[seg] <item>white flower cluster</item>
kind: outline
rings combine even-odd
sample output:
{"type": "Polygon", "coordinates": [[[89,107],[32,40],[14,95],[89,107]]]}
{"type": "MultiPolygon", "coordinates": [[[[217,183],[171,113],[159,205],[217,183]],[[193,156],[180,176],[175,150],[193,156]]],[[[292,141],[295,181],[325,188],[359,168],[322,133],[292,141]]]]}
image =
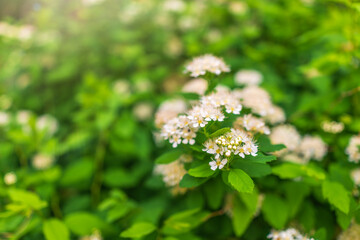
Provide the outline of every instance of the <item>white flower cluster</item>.
{"type": "Polygon", "coordinates": [[[183,113],[186,111],[187,107],[186,108],[186,104],[183,100],[177,99],[173,100],[168,100],[161,104],[158,110],[155,115],[155,125],[159,128],[160,128],[166,123],[170,120],[176,117],[178,114],[183,113]]]}
{"type": "Polygon", "coordinates": [[[5,174],[4,179],[4,183],[7,185],[12,185],[16,183],[17,181],[17,177],[15,173],[13,172],[9,172],[5,174]]]}
{"type": "Polygon", "coordinates": [[[248,114],[241,117],[237,118],[235,122],[234,123],[234,127],[237,128],[243,128],[251,132],[258,132],[262,134],[266,134],[266,135],[270,134],[270,130],[269,127],[266,126],[264,121],[261,119],[252,115],[253,114],[248,114]]]}
{"type": "Polygon", "coordinates": [[[360,159],[360,135],[356,136],[352,136],[350,140],[349,144],[347,147],[345,152],[349,155],[349,161],[352,162],[358,163],[360,159]]]}
{"type": "Polygon", "coordinates": [[[153,105],[150,103],[146,102],[143,102],[136,104],[133,109],[133,115],[140,121],[145,121],[149,120],[152,116],[153,112],[153,105]]]}
{"type": "Polygon", "coordinates": [[[52,166],[54,162],[54,158],[51,155],[39,153],[34,156],[32,160],[32,164],[35,169],[41,170],[46,169],[52,166]]]}
{"type": "Polygon", "coordinates": [[[304,236],[297,230],[293,228],[290,228],[282,231],[278,231],[272,230],[270,234],[266,237],[269,239],[276,240],[314,240],[313,238],[309,238],[305,236],[304,236]]]}
{"type": "Polygon", "coordinates": [[[274,105],[271,100],[270,96],[267,91],[257,86],[249,86],[238,92],[238,96],[242,99],[242,104],[246,107],[251,108],[253,113],[259,114],[260,116],[264,117],[274,124],[276,123],[280,123],[285,121],[285,115],[281,108],[274,105]]]}
{"type": "Polygon", "coordinates": [[[360,186],[360,168],[358,168],[351,171],[351,176],[353,181],[356,185],[360,186]]]}
{"type": "Polygon", "coordinates": [[[344,124],[341,122],[331,121],[326,121],[322,123],[322,129],[326,132],[336,134],[342,132],[344,128],[344,124]]]}
{"type": "Polygon", "coordinates": [[[87,236],[82,236],[84,237],[79,238],[79,240],[103,240],[101,233],[99,230],[95,229],[96,230],[93,230],[92,234],[87,236]]]}
{"type": "Polygon", "coordinates": [[[305,163],[312,159],[320,161],[326,155],[327,151],[327,146],[325,142],[321,138],[317,136],[306,136],[302,138],[294,126],[288,125],[280,125],[273,128],[270,135],[270,139],[273,144],[285,144],[286,148],[274,153],[278,156],[282,156],[284,160],[299,163],[305,163]]]}
{"type": "Polygon", "coordinates": [[[255,70],[240,70],[242,71],[238,71],[235,75],[235,83],[241,85],[259,85],[262,81],[262,79],[263,77],[261,73],[255,70]]]}
{"type": "Polygon", "coordinates": [[[58,127],[58,123],[56,119],[53,116],[49,115],[44,115],[37,118],[36,125],[37,129],[41,131],[45,131],[50,135],[54,134],[57,131],[58,127]]]}
{"type": "Polygon", "coordinates": [[[303,157],[306,161],[313,159],[320,161],[326,155],[327,151],[327,146],[321,138],[317,136],[305,136],[302,140],[299,147],[298,151],[303,157]]]}
{"type": "Polygon", "coordinates": [[[222,73],[223,72],[228,72],[231,70],[230,69],[221,58],[216,57],[210,54],[207,54],[202,56],[194,58],[186,67],[186,68],[185,72],[189,72],[192,77],[197,77],[203,75],[205,75],[207,71],[208,72],[218,75],[222,73]]]}
{"type": "Polygon", "coordinates": [[[206,80],[201,78],[197,78],[188,82],[183,86],[182,91],[188,93],[196,93],[200,95],[203,95],[206,91],[208,87],[208,84],[206,80]]]}
{"type": "Polygon", "coordinates": [[[204,147],[206,147],[202,150],[208,153],[215,155],[215,160],[211,161],[209,164],[212,170],[216,170],[217,168],[222,169],[227,163],[229,158],[235,155],[239,155],[240,157],[245,158],[245,155],[249,155],[256,156],[258,149],[257,145],[255,144],[253,140],[245,131],[237,129],[231,129],[231,131],[221,136],[216,139],[209,139],[204,143],[204,147]]]}
{"type": "Polygon", "coordinates": [[[34,31],[34,27],[31,25],[27,25],[19,26],[11,25],[5,22],[0,22],[0,35],[10,38],[14,38],[20,40],[26,40],[30,39],[33,35],[34,31]]]}
{"type": "Polygon", "coordinates": [[[174,186],[178,184],[181,180],[183,176],[187,173],[182,162],[178,160],[177,160],[167,164],[161,164],[157,165],[155,169],[155,173],[160,174],[163,176],[163,180],[167,186],[174,186]]]}
{"type": "Polygon", "coordinates": [[[196,133],[199,129],[206,126],[211,121],[224,121],[225,116],[222,110],[223,107],[227,113],[240,114],[242,107],[239,100],[232,92],[226,89],[219,89],[218,92],[205,96],[200,99],[199,104],[194,106],[186,115],[181,115],[168,121],[161,129],[161,135],[165,140],[169,140],[173,147],[177,147],[180,143],[193,145],[195,143],[196,133]]]}
{"type": "Polygon", "coordinates": [[[184,167],[184,163],[190,162],[192,161],[192,157],[188,155],[183,154],[177,160],[167,164],[159,164],[155,166],[154,172],[155,174],[159,174],[163,176],[163,180],[166,185],[166,186],[174,188],[173,189],[173,193],[176,194],[180,193],[184,193],[186,189],[179,187],[179,183],[183,177],[187,172],[184,167]]]}
{"type": "Polygon", "coordinates": [[[264,117],[266,121],[270,122],[272,124],[282,123],[285,122],[286,119],[285,114],[282,108],[279,107],[274,105],[273,107],[272,105],[272,110],[269,114],[264,117]]]}
{"type": "MultiPolygon", "coordinates": [[[[35,116],[31,111],[25,110],[20,110],[13,116],[10,114],[6,112],[0,111],[0,126],[5,126],[9,124],[12,119],[19,125],[20,125],[24,133],[29,133],[32,131],[30,125],[30,120],[31,118],[35,118],[35,116]]],[[[36,130],[41,132],[45,130],[48,135],[52,135],[57,131],[58,127],[58,123],[57,120],[53,117],[49,115],[43,115],[41,116],[36,118],[35,127],[36,125],[36,130]]]]}
{"type": "Polygon", "coordinates": [[[4,126],[8,124],[10,120],[9,114],[5,112],[1,111],[0,114],[0,126],[4,126]]]}
{"type": "Polygon", "coordinates": [[[284,144],[286,147],[286,149],[281,150],[278,152],[276,152],[278,156],[287,151],[295,151],[298,147],[302,138],[294,126],[288,125],[280,125],[273,128],[271,133],[270,135],[270,139],[273,144],[284,144]]]}

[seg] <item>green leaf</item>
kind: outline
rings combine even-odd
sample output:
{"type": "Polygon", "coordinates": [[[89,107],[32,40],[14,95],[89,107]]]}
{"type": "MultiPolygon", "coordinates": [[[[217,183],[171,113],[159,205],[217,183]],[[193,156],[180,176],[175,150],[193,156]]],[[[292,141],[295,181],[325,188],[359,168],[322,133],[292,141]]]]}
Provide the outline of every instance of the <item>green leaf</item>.
{"type": "Polygon", "coordinates": [[[57,219],[48,219],[50,220],[46,220],[43,224],[43,232],[47,240],[66,240],[70,239],[70,234],[68,229],[65,224],[61,221],[57,219]]]}
{"type": "Polygon", "coordinates": [[[106,186],[113,187],[130,187],[135,186],[137,182],[141,176],[139,176],[130,170],[129,169],[125,170],[126,169],[115,167],[117,168],[113,168],[107,169],[104,173],[104,182],[106,186]]]}
{"type": "Polygon", "coordinates": [[[244,170],[249,176],[254,177],[262,177],[271,174],[271,167],[268,165],[263,163],[259,163],[248,161],[237,161],[231,166],[234,168],[238,168],[244,170]]]}
{"type": "Polygon", "coordinates": [[[162,230],[164,234],[169,235],[177,235],[183,233],[189,232],[192,229],[196,227],[206,220],[210,214],[210,213],[204,211],[200,211],[200,209],[196,208],[198,209],[193,209],[184,211],[179,213],[177,213],[171,216],[166,220],[165,221],[164,226],[162,230]]]}
{"type": "Polygon", "coordinates": [[[183,153],[183,151],[178,149],[174,150],[172,150],[163,154],[156,159],[155,162],[157,164],[167,164],[172,162],[178,159],[183,153]]]}
{"type": "Polygon", "coordinates": [[[300,208],[302,210],[298,212],[297,217],[299,222],[306,231],[310,231],[315,228],[315,223],[316,215],[315,208],[310,200],[304,200],[300,208]]]}
{"type": "Polygon", "coordinates": [[[108,229],[108,225],[101,219],[95,215],[85,212],[76,212],[71,214],[70,214],[65,217],[65,223],[70,230],[74,233],[81,236],[82,235],[87,235],[91,234],[94,229],[104,230],[108,229]]]}
{"type": "Polygon", "coordinates": [[[238,191],[240,192],[244,192],[251,193],[252,192],[254,188],[254,184],[252,180],[243,170],[239,169],[231,169],[229,174],[228,179],[229,183],[238,191]]]}
{"type": "Polygon", "coordinates": [[[242,161],[246,160],[244,161],[251,161],[253,163],[265,163],[270,162],[276,160],[276,156],[272,155],[265,155],[261,153],[258,153],[257,156],[246,156],[245,159],[241,159],[242,161]]]}
{"type": "Polygon", "coordinates": [[[282,184],[285,189],[285,195],[288,203],[289,209],[289,217],[294,217],[297,213],[304,199],[310,192],[310,188],[307,184],[300,182],[286,182],[282,184]]]}
{"type": "Polygon", "coordinates": [[[236,236],[240,237],[245,231],[251,222],[255,214],[258,201],[258,192],[256,191],[252,191],[254,192],[250,194],[248,193],[239,193],[239,195],[234,197],[234,201],[233,216],[232,223],[236,236]]]}
{"type": "Polygon", "coordinates": [[[212,170],[211,169],[209,165],[210,164],[204,163],[206,164],[201,164],[201,165],[191,169],[188,172],[188,174],[194,177],[207,177],[211,176],[216,172],[212,170]]]}
{"type": "Polygon", "coordinates": [[[153,232],[156,228],[156,226],[151,223],[145,222],[138,222],[132,225],[132,226],[121,233],[120,236],[126,238],[139,238],[149,234],[153,232]]]}
{"type": "Polygon", "coordinates": [[[226,133],[231,131],[230,128],[226,127],[227,128],[223,128],[218,130],[211,134],[210,134],[209,138],[215,138],[219,136],[224,135],[226,133]]]}
{"type": "Polygon", "coordinates": [[[190,92],[191,93],[185,92],[187,93],[183,92],[179,92],[178,94],[179,94],[185,98],[185,99],[190,100],[199,100],[200,96],[199,94],[190,92]]]}
{"type": "Polygon", "coordinates": [[[302,171],[302,166],[297,164],[291,163],[283,163],[283,164],[273,167],[272,170],[273,174],[277,175],[278,176],[283,179],[290,179],[298,177],[303,175],[304,173],[303,169],[302,171]]]}
{"type": "Polygon", "coordinates": [[[89,181],[90,178],[93,173],[93,169],[94,167],[92,162],[87,160],[80,160],[82,161],[77,161],[70,164],[65,170],[60,182],[62,186],[70,186],[74,184],[80,183],[84,181],[89,181]]]}
{"type": "Polygon", "coordinates": [[[262,210],[265,220],[273,227],[277,229],[281,229],[285,227],[288,217],[288,206],[286,202],[281,198],[278,196],[274,194],[267,194],[263,203],[262,210]]]}
{"type": "Polygon", "coordinates": [[[329,181],[328,180],[323,182],[322,187],[322,192],[325,199],[328,199],[329,203],[336,207],[337,208],[341,211],[346,214],[349,212],[350,204],[350,199],[346,190],[340,183],[329,181]]]}
{"type": "Polygon", "coordinates": [[[320,228],[320,229],[316,231],[312,237],[313,239],[320,240],[326,240],[327,238],[326,229],[324,228],[320,228]]]}
{"type": "Polygon", "coordinates": [[[287,147],[283,144],[277,144],[273,145],[270,140],[268,136],[264,135],[261,135],[258,139],[257,141],[259,148],[260,151],[267,152],[273,152],[278,151],[285,148],[287,147]]]}
{"type": "Polygon", "coordinates": [[[46,202],[41,200],[36,194],[31,192],[19,189],[9,189],[8,192],[9,196],[13,202],[20,203],[25,207],[31,208],[32,209],[39,210],[47,206],[47,204],[46,202]]]}
{"type": "Polygon", "coordinates": [[[225,191],[225,187],[221,179],[217,178],[218,179],[214,178],[216,179],[212,179],[205,184],[204,189],[204,190],[208,204],[211,209],[217,209],[221,206],[223,198],[224,198],[225,191]]]}
{"type": "Polygon", "coordinates": [[[113,222],[124,216],[131,211],[134,207],[134,203],[130,202],[127,202],[119,204],[108,211],[107,216],[107,221],[109,222],[113,222]]]}
{"type": "Polygon", "coordinates": [[[179,186],[185,188],[189,188],[196,187],[202,184],[208,180],[208,178],[199,178],[188,175],[190,174],[185,174],[179,184],[179,186]]]}

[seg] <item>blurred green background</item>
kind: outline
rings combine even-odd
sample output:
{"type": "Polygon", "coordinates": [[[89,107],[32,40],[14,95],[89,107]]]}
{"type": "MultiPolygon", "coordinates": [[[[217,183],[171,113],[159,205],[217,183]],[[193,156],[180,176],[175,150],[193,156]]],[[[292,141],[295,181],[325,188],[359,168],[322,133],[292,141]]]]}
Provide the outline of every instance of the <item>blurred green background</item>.
{"type": "MultiPolygon", "coordinates": [[[[7,182],[0,182],[0,210],[4,213],[0,219],[0,232],[3,236],[27,239],[42,239],[41,222],[50,217],[63,218],[75,236],[89,235],[99,228],[106,239],[116,239],[120,232],[134,219],[144,219],[159,222],[164,211],[168,215],[177,210],[170,207],[176,201],[181,203],[177,209],[185,209],[198,204],[189,198],[173,200],[158,178],[152,175],[153,161],[160,151],[155,147],[153,116],[158,105],[165,99],[181,96],[180,89],[188,79],[183,73],[184,64],[193,57],[207,53],[223,57],[234,73],[242,69],[256,69],[265,76],[262,86],[269,91],[274,102],[285,110],[288,121],[296,126],[300,132],[317,134],[334,147],[330,152],[331,158],[346,162],[345,149],[350,135],[360,132],[360,28],[360,3],[344,0],[246,0],[242,1],[218,0],[211,1],[159,0],[10,0],[0,0],[0,175],[16,174],[15,192],[9,195],[7,182]],[[4,207],[6,203],[24,198],[25,190],[33,191],[48,205],[44,210],[41,204],[9,210],[4,207]],[[321,123],[332,120],[344,123],[346,130],[339,137],[321,130],[321,123]]],[[[201,235],[222,239],[209,228],[204,228],[201,235]]],[[[222,79],[223,84],[234,87],[234,78],[229,74],[222,79]]]]}

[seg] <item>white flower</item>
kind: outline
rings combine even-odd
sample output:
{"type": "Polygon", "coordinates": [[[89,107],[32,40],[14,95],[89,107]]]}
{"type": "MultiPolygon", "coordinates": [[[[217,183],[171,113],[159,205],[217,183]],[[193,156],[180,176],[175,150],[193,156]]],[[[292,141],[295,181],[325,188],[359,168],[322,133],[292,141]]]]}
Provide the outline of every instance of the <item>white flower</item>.
{"type": "Polygon", "coordinates": [[[201,78],[197,78],[188,82],[183,86],[182,91],[188,93],[196,93],[200,95],[203,95],[207,89],[208,88],[208,84],[206,80],[201,78]]]}
{"type": "Polygon", "coordinates": [[[179,159],[170,163],[166,164],[159,164],[155,166],[154,172],[163,176],[163,180],[167,186],[172,187],[178,185],[183,177],[187,172],[184,167],[184,162],[188,162],[191,161],[191,157],[189,160],[189,158],[188,155],[181,155],[179,159]]]}
{"type": "Polygon", "coordinates": [[[208,123],[202,115],[205,110],[200,106],[196,106],[191,110],[189,111],[188,116],[188,120],[189,118],[192,122],[192,125],[194,128],[203,127],[208,123]]]}
{"type": "Polygon", "coordinates": [[[178,114],[183,113],[186,111],[186,103],[182,100],[177,99],[173,100],[168,100],[161,104],[158,110],[155,115],[155,125],[160,128],[161,127],[167,122],[172,119],[176,117],[178,114]]]}
{"type": "Polygon", "coordinates": [[[360,135],[356,136],[352,136],[349,143],[348,147],[347,147],[345,152],[349,155],[349,161],[352,162],[358,163],[360,159],[360,135]]]}
{"type": "MultiPolygon", "coordinates": [[[[217,88],[217,92],[203,97],[198,101],[193,103],[194,105],[187,113],[167,120],[162,126],[161,135],[165,140],[169,140],[173,147],[177,147],[181,143],[194,145],[197,131],[201,128],[204,128],[210,121],[222,121],[226,118],[223,112],[223,107],[227,113],[239,114],[242,108],[239,99],[227,88],[217,88]]],[[[170,108],[167,112],[161,108],[156,115],[156,122],[158,126],[162,121],[158,120],[161,116],[163,121],[164,117],[160,113],[164,111],[165,116],[168,116],[165,114],[176,115],[172,113],[170,108]]],[[[217,150],[220,151],[218,154],[223,150],[217,150]]],[[[218,159],[219,155],[216,156],[218,159]]]]}
{"type": "Polygon", "coordinates": [[[219,148],[217,144],[211,139],[209,139],[204,143],[204,147],[206,148],[202,149],[202,150],[210,154],[216,154],[216,150],[219,148]]]}
{"type": "Polygon", "coordinates": [[[251,114],[247,114],[242,117],[240,117],[234,122],[234,126],[238,127],[242,127],[246,129],[247,131],[258,132],[264,134],[270,134],[270,129],[266,126],[264,121],[262,119],[255,117],[251,114]]]}
{"type": "Polygon", "coordinates": [[[266,237],[273,240],[315,240],[312,238],[308,238],[299,233],[299,231],[293,228],[290,228],[282,231],[278,231],[272,230],[270,234],[266,237]]]}
{"type": "Polygon", "coordinates": [[[239,97],[242,99],[242,103],[244,106],[252,109],[252,112],[256,113],[262,116],[266,116],[273,113],[274,109],[269,94],[263,89],[257,86],[248,86],[238,93],[239,97]]]}
{"type": "Polygon", "coordinates": [[[21,124],[22,125],[28,124],[30,118],[32,114],[30,111],[26,110],[20,110],[22,111],[18,111],[16,115],[16,119],[17,123],[21,124]]]}
{"type": "Polygon", "coordinates": [[[273,105],[272,106],[272,110],[268,112],[269,113],[265,116],[265,120],[272,124],[282,123],[285,122],[286,119],[284,111],[280,107],[273,105]]]}
{"type": "Polygon", "coordinates": [[[342,122],[328,121],[324,121],[322,124],[322,129],[326,132],[336,134],[342,132],[344,128],[344,124],[342,122]]]}
{"type": "Polygon", "coordinates": [[[12,38],[17,39],[22,41],[30,39],[32,37],[34,30],[34,26],[30,25],[17,26],[11,25],[5,22],[0,22],[0,35],[10,38],[12,38]]]}
{"type": "Polygon", "coordinates": [[[217,168],[221,169],[225,166],[228,161],[226,158],[222,160],[218,159],[214,160],[210,162],[209,163],[211,170],[215,171],[217,168]]]}
{"type": "Polygon", "coordinates": [[[298,151],[304,158],[306,160],[314,159],[320,161],[324,156],[327,152],[327,146],[320,137],[305,136],[302,140],[299,147],[298,151]]]}
{"type": "Polygon", "coordinates": [[[270,139],[273,144],[283,144],[288,148],[276,152],[277,154],[281,154],[287,151],[295,151],[298,147],[300,143],[301,137],[297,131],[296,128],[290,125],[280,125],[273,128],[271,133],[270,135],[270,139]]]}
{"type": "Polygon", "coordinates": [[[360,186],[360,168],[358,168],[351,171],[351,176],[353,180],[356,185],[360,186]]]}
{"type": "Polygon", "coordinates": [[[235,76],[235,83],[236,83],[240,85],[259,85],[262,81],[262,80],[263,77],[261,73],[255,70],[240,70],[242,71],[238,71],[235,76]]]}
{"type": "Polygon", "coordinates": [[[8,113],[0,111],[0,126],[3,126],[8,124],[9,122],[9,117],[8,113]]]}
{"type": "Polygon", "coordinates": [[[105,0],[82,0],[82,4],[86,6],[90,6],[94,5],[99,4],[105,0]]]}
{"type": "Polygon", "coordinates": [[[131,93],[131,87],[129,81],[124,79],[122,79],[114,82],[113,88],[116,94],[118,94],[122,96],[129,96],[131,93]]]}
{"type": "Polygon", "coordinates": [[[143,80],[136,81],[134,85],[136,93],[137,92],[146,92],[150,91],[153,87],[152,82],[146,79],[141,79],[143,80]]]}
{"type": "Polygon", "coordinates": [[[6,173],[4,177],[4,181],[6,185],[12,185],[16,183],[17,181],[17,177],[14,172],[10,172],[6,173]]]}
{"type": "Polygon", "coordinates": [[[45,154],[40,154],[42,153],[35,155],[32,160],[32,165],[33,165],[35,169],[41,170],[46,169],[52,166],[53,162],[54,162],[54,158],[52,156],[45,154]]]}
{"type": "Polygon", "coordinates": [[[185,3],[181,0],[166,0],[164,3],[163,7],[165,11],[180,12],[182,12],[185,8],[186,7],[185,3]]]}
{"type": "Polygon", "coordinates": [[[219,137],[215,140],[209,138],[204,144],[205,148],[202,150],[214,155],[217,162],[221,157],[226,158],[230,158],[233,154],[238,155],[243,158],[248,155],[256,156],[258,150],[257,146],[253,141],[249,135],[244,131],[236,129],[231,129],[231,131],[219,137]]]}
{"type": "Polygon", "coordinates": [[[92,234],[88,236],[84,236],[79,239],[80,240],[103,240],[103,239],[99,230],[94,230],[92,234]]]}
{"type": "Polygon", "coordinates": [[[143,102],[145,103],[139,103],[135,105],[133,109],[133,113],[136,118],[141,121],[145,121],[150,119],[152,115],[153,111],[153,105],[149,103],[143,102]]]}
{"type": "Polygon", "coordinates": [[[193,59],[186,67],[186,68],[185,72],[189,72],[192,77],[197,77],[201,75],[205,75],[207,71],[208,72],[218,75],[223,72],[229,72],[230,70],[229,66],[226,65],[222,59],[209,54],[207,54],[193,59]]]}
{"type": "Polygon", "coordinates": [[[54,134],[57,130],[58,128],[58,124],[57,120],[53,117],[49,115],[43,115],[38,118],[36,122],[36,126],[39,131],[47,131],[49,135],[50,135],[54,134]]]}
{"type": "Polygon", "coordinates": [[[229,7],[230,12],[231,12],[236,15],[238,14],[241,15],[245,14],[248,10],[248,6],[246,2],[235,1],[231,1],[233,2],[230,2],[229,7]]]}

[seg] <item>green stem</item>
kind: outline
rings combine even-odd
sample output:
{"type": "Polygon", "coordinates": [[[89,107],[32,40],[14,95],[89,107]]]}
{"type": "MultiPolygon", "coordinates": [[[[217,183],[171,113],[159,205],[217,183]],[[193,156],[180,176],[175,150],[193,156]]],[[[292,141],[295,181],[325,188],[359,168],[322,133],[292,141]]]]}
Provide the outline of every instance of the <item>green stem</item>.
{"type": "Polygon", "coordinates": [[[100,135],[97,146],[95,152],[95,173],[93,182],[91,187],[92,203],[94,207],[96,207],[100,201],[101,188],[102,182],[102,171],[104,162],[105,154],[105,149],[106,141],[105,143],[106,136],[106,132],[101,132],[100,135]]]}
{"type": "Polygon", "coordinates": [[[54,214],[54,216],[60,219],[62,218],[62,214],[59,204],[59,196],[55,194],[55,196],[54,194],[51,200],[51,208],[54,214]]]}

